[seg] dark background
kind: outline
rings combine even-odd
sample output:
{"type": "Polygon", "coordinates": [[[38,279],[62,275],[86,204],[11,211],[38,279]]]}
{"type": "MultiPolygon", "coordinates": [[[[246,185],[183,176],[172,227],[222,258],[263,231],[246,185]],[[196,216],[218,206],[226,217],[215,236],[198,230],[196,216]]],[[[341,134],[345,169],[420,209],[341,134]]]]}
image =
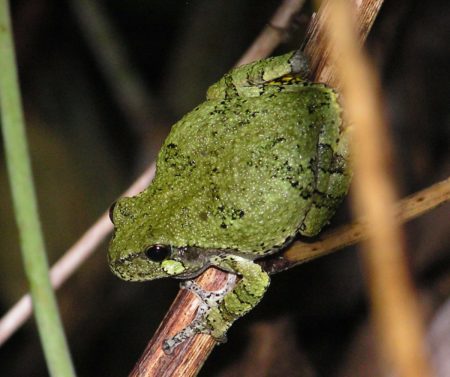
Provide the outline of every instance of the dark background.
{"type": "MultiPolygon", "coordinates": [[[[135,178],[154,157],[171,124],[204,99],[206,89],[233,65],[268,21],[280,1],[237,0],[153,1],[136,0],[101,2],[106,15],[117,30],[121,46],[147,94],[149,104],[137,122],[131,119],[118,101],[96,55],[84,36],[83,27],[73,10],[75,1],[35,0],[13,2],[13,17],[22,91],[40,209],[50,261],[55,262],[135,178]]],[[[235,324],[229,333],[229,342],[216,348],[201,372],[200,376],[262,375],[258,349],[264,341],[271,346],[265,361],[272,365],[268,375],[305,376],[380,376],[374,349],[373,332],[369,324],[364,279],[356,249],[347,249],[274,277],[268,293],[255,310],[235,324]]],[[[378,70],[382,82],[396,158],[394,169],[401,196],[412,193],[448,176],[450,171],[449,46],[450,4],[446,1],[398,1],[386,1],[369,38],[366,48],[378,70]]],[[[177,281],[165,280],[136,284],[121,282],[110,273],[106,261],[106,244],[57,292],[64,323],[77,371],[80,376],[124,376],[130,371],[177,292],[177,281]]],[[[450,218],[448,204],[408,224],[406,230],[410,261],[428,323],[432,324],[450,293],[450,218]]],[[[2,152],[0,171],[0,309],[4,313],[28,289],[24,278],[2,152]]],[[[0,373],[4,376],[43,376],[47,373],[34,322],[29,322],[0,349],[0,373]]],[[[311,13],[311,6],[308,2],[277,54],[299,47],[311,13]]],[[[345,204],[333,222],[332,227],[350,220],[345,204]]]]}

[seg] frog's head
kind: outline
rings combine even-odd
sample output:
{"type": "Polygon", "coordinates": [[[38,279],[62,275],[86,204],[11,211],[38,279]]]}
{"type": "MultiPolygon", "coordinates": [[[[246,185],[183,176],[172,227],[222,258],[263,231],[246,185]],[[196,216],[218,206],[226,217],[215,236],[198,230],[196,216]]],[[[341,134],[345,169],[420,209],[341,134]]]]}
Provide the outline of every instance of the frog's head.
{"type": "Polygon", "coordinates": [[[145,281],[165,277],[188,278],[196,275],[207,267],[207,262],[200,249],[180,245],[174,245],[170,240],[171,230],[165,221],[161,220],[168,214],[158,213],[162,208],[157,209],[143,203],[140,195],[130,198],[121,198],[110,207],[110,218],[114,225],[114,232],[109,247],[108,258],[111,269],[117,276],[125,280],[134,281],[145,281]]]}
{"type": "Polygon", "coordinates": [[[222,77],[219,81],[210,86],[207,92],[207,99],[223,99],[230,96],[236,95],[248,97],[254,97],[260,95],[261,87],[267,84],[276,82],[291,81],[294,77],[296,82],[304,81],[307,77],[309,73],[309,65],[306,56],[299,50],[279,56],[271,57],[263,60],[243,65],[233,69],[222,77]]]}

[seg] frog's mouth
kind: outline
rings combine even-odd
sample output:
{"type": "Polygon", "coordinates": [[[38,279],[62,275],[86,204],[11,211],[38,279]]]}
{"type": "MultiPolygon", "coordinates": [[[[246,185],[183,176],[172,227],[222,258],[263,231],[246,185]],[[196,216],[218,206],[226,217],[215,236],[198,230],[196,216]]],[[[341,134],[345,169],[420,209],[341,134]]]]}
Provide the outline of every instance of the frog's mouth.
{"type": "Polygon", "coordinates": [[[195,277],[201,274],[209,265],[208,253],[203,249],[198,247],[192,246],[187,246],[177,247],[171,246],[172,251],[169,260],[172,263],[179,263],[183,265],[184,269],[185,270],[171,276],[175,278],[180,279],[190,279],[195,277]]]}
{"type": "Polygon", "coordinates": [[[166,246],[171,251],[165,257],[158,260],[147,252],[134,253],[110,262],[109,264],[112,272],[121,279],[128,281],[147,281],[167,277],[171,277],[179,279],[189,279],[195,277],[204,271],[209,265],[207,254],[203,249],[194,247],[178,247],[166,246]]]}
{"type": "Polygon", "coordinates": [[[118,277],[123,280],[137,282],[152,280],[169,276],[161,268],[159,263],[152,262],[147,259],[143,253],[139,253],[120,258],[109,263],[111,271],[118,277]]]}

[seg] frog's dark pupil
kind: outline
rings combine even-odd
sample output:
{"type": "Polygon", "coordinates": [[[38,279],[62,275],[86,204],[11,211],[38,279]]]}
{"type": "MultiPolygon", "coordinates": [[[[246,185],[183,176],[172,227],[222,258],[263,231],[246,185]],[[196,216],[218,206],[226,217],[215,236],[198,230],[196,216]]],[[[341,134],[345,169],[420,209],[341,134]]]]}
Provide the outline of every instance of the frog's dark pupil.
{"type": "Polygon", "coordinates": [[[110,206],[109,211],[109,217],[112,223],[114,223],[113,212],[114,214],[114,209],[116,205],[117,201],[116,201],[110,206]]]}
{"type": "Polygon", "coordinates": [[[170,251],[169,247],[162,245],[154,245],[145,250],[145,254],[147,257],[149,259],[156,262],[160,262],[162,261],[169,255],[170,251]]]}

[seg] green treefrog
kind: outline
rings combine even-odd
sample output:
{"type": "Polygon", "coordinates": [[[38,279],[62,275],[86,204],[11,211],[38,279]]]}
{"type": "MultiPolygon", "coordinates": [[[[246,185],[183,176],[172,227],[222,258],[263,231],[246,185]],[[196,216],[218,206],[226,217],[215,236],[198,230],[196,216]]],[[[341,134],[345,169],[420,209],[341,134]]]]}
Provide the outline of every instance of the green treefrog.
{"type": "Polygon", "coordinates": [[[184,340],[198,332],[211,334],[218,341],[224,340],[226,332],[232,323],[251,309],[260,301],[269,284],[269,275],[254,261],[286,247],[298,233],[305,236],[315,236],[328,221],[347,192],[351,175],[348,160],[348,137],[343,125],[337,93],[326,85],[306,81],[307,65],[302,53],[293,52],[263,60],[233,69],[207,90],[207,99],[174,125],[158,156],[155,178],[148,188],[136,196],[121,198],[111,207],[110,216],[115,227],[108,254],[111,269],[120,278],[131,281],[143,281],[166,277],[191,279],[211,265],[240,276],[235,287],[232,281],[219,292],[207,292],[188,279],[182,286],[197,294],[201,302],[197,315],[191,324],[164,344],[165,351],[170,352],[184,340]]]}

